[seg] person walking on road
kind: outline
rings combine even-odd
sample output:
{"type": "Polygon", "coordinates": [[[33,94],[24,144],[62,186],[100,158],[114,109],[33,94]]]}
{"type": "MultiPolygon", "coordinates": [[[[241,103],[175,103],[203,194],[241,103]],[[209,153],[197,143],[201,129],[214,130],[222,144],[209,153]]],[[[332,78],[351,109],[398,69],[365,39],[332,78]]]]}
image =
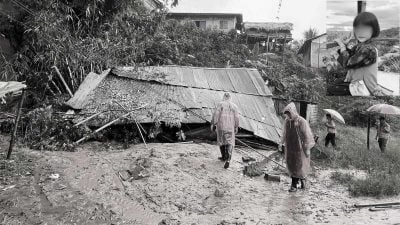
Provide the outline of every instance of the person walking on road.
{"type": "Polygon", "coordinates": [[[309,172],[310,164],[310,153],[311,149],[315,144],[313,136],[309,123],[302,117],[298,114],[294,103],[290,103],[284,108],[283,112],[286,117],[283,129],[283,133],[282,137],[281,144],[285,146],[285,155],[288,172],[292,179],[292,183],[289,192],[293,192],[297,191],[297,185],[300,180],[301,184],[300,189],[305,189],[305,181],[306,177],[309,172]]]}
{"type": "Polygon", "coordinates": [[[225,161],[224,167],[225,169],[229,168],[230,163],[235,144],[235,135],[238,131],[239,123],[239,118],[238,107],[231,101],[231,97],[229,93],[225,93],[221,102],[217,106],[212,118],[211,125],[211,129],[212,131],[216,130],[217,136],[217,142],[220,147],[221,155],[222,156],[218,158],[222,161],[225,161]]]}

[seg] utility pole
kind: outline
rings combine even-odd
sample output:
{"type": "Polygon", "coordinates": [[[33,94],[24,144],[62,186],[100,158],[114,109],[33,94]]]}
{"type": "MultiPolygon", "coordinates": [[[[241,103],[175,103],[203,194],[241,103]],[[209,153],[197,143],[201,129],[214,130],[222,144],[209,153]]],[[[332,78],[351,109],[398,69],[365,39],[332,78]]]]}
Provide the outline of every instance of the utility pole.
{"type": "Polygon", "coordinates": [[[360,12],[365,12],[366,10],[366,1],[362,1],[360,0],[358,1],[357,2],[357,14],[362,13],[360,12]]]}

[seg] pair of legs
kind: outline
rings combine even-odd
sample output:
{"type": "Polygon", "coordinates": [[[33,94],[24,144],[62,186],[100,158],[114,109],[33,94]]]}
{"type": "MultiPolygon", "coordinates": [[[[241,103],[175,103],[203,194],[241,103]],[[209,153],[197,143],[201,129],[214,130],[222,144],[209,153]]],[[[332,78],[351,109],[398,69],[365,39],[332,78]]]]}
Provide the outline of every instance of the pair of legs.
{"type": "Polygon", "coordinates": [[[293,192],[297,191],[297,186],[300,180],[301,185],[300,189],[305,189],[305,178],[301,178],[291,177],[292,179],[291,188],[290,186],[289,192],[293,192]]]}
{"type": "Polygon", "coordinates": [[[332,96],[349,96],[351,95],[350,88],[349,89],[350,82],[344,82],[344,79],[338,79],[332,84],[328,86],[327,91],[327,95],[332,96]]]}
{"type": "Polygon", "coordinates": [[[328,133],[326,137],[325,138],[325,147],[329,147],[328,146],[330,142],[332,146],[335,147],[336,147],[335,134],[336,133],[328,133]]]}
{"type": "Polygon", "coordinates": [[[387,143],[388,141],[388,139],[383,138],[379,138],[378,141],[379,146],[382,153],[385,152],[387,143]]]}
{"type": "Polygon", "coordinates": [[[219,157],[220,160],[225,162],[224,168],[228,168],[231,160],[233,150],[233,146],[231,145],[221,145],[220,148],[221,153],[221,157],[219,157]]]}

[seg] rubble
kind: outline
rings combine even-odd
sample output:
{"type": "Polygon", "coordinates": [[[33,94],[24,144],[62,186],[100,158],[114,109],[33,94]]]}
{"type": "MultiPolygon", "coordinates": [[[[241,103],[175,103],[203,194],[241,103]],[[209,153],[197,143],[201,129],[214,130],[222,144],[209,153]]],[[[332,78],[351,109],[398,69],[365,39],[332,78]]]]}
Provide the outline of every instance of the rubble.
{"type": "Polygon", "coordinates": [[[243,174],[250,177],[259,176],[263,174],[264,172],[264,168],[266,167],[267,161],[269,159],[265,159],[259,162],[255,162],[245,166],[243,170],[243,174]]]}
{"type": "Polygon", "coordinates": [[[224,192],[218,189],[216,189],[214,193],[214,196],[217,197],[223,197],[224,196],[224,192]]]}

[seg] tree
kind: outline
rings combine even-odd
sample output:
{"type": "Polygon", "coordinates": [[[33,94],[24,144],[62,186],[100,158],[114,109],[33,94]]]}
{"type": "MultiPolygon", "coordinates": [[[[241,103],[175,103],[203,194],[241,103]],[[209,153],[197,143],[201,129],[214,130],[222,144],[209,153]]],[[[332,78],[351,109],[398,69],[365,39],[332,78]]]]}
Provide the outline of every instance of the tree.
{"type": "Polygon", "coordinates": [[[57,66],[73,93],[89,72],[101,73],[105,69],[117,66],[141,66],[173,64],[191,66],[224,67],[228,64],[240,68],[251,53],[246,46],[244,38],[234,32],[224,33],[214,30],[203,30],[198,28],[192,23],[182,24],[177,21],[165,19],[166,9],[150,12],[142,5],[141,1],[121,0],[95,0],[91,1],[65,0],[19,0],[29,5],[30,12],[16,6],[19,11],[18,19],[19,23],[0,15],[0,32],[12,34],[20,39],[16,54],[9,62],[0,57],[0,76],[26,82],[35,95],[37,102],[41,102],[44,96],[58,96],[66,93],[64,85],[51,67],[57,66]]]}
{"type": "Polygon", "coordinates": [[[315,37],[318,36],[318,30],[315,28],[311,28],[311,27],[303,33],[305,40],[307,40],[315,37]]]}

